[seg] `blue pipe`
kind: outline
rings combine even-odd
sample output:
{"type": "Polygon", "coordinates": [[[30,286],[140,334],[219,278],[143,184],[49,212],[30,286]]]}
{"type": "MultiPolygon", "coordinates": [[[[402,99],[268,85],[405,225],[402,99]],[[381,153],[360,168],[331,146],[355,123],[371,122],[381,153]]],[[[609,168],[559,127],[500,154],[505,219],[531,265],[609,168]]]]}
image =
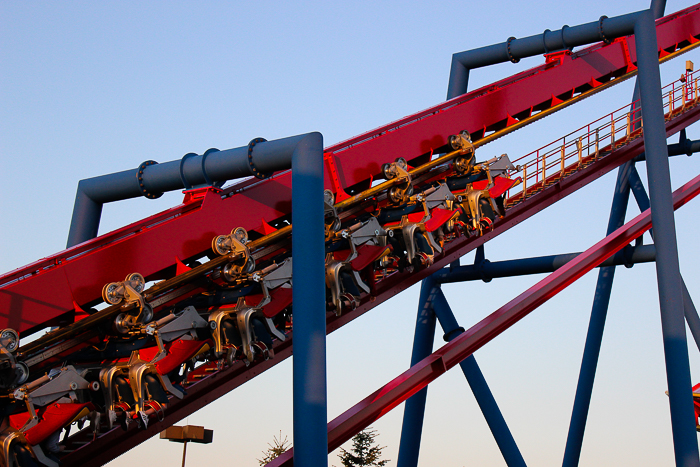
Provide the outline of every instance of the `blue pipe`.
{"type": "MultiPolygon", "coordinates": [[[[526,467],[525,462],[489,387],[473,355],[471,355],[460,363],[461,368],[499,448],[507,465],[511,467],[526,467]]],[[[433,309],[445,333],[444,340],[449,342],[465,331],[460,327],[441,289],[437,287],[432,302],[433,309]]]]}
{"type": "Polygon", "coordinates": [[[549,53],[601,41],[610,41],[616,38],[632,34],[634,30],[634,25],[642,12],[637,12],[610,18],[602,17],[597,21],[571,27],[565,26],[556,31],[550,31],[520,39],[512,38],[505,42],[454,54],[452,60],[447,96],[448,100],[466,93],[468,84],[469,70],[509,61],[516,62],[523,58],[549,53]]]}
{"type": "Polygon", "coordinates": [[[651,211],[657,254],[656,264],[668,385],[675,458],[677,466],[700,466],[700,459],[695,425],[683,307],[683,299],[672,200],[669,168],[666,145],[666,138],[657,50],[656,31],[653,13],[649,10],[640,14],[634,26],[637,54],[638,80],[640,89],[644,127],[644,140],[646,151],[651,211]]]}
{"type": "MultiPolygon", "coordinates": [[[[581,252],[575,253],[528,258],[495,262],[484,260],[476,264],[438,270],[432,277],[439,284],[480,280],[487,282],[495,278],[512,277],[517,276],[548,273],[553,272],[578,256],[581,252]]],[[[638,246],[629,246],[614,255],[599,265],[599,267],[618,265],[624,265],[630,267],[635,264],[655,261],[655,245],[640,245],[638,246]]]]}
{"type": "MultiPolygon", "coordinates": [[[[416,467],[418,463],[428,386],[426,386],[407,400],[405,404],[399,450],[397,463],[397,467],[416,467]]],[[[432,353],[436,322],[436,318],[431,306],[432,297],[436,290],[431,276],[422,281],[415,330],[411,360],[412,367],[432,353]]]]}
{"type": "Polygon", "coordinates": [[[291,155],[292,177],[292,242],[293,264],[293,308],[294,312],[293,329],[294,354],[293,359],[293,425],[294,463],[298,466],[328,466],[326,346],[325,259],[324,241],[323,178],[323,136],[319,133],[309,133],[299,140],[291,155]]]}
{"type": "Polygon", "coordinates": [[[259,138],[252,141],[248,146],[220,151],[210,150],[203,155],[188,154],[182,159],[159,164],[153,161],[145,161],[138,168],[82,180],[78,184],[72,219],[67,244],[68,248],[93,238],[97,236],[102,208],[104,203],[144,196],[151,199],[158,198],[165,192],[178,190],[191,186],[214,183],[222,183],[228,180],[255,175],[263,177],[276,171],[290,169],[292,154],[299,143],[309,135],[299,135],[263,143],[259,138]]]}

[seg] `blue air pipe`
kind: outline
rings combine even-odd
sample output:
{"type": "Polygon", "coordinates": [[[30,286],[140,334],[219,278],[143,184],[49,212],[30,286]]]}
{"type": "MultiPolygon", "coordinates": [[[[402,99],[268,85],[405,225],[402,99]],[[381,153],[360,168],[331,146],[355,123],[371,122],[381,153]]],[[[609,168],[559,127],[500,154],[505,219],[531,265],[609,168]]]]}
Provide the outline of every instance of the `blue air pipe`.
{"type": "Polygon", "coordinates": [[[634,26],[641,12],[637,12],[610,18],[603,16],[597,21],[571,27],[565,26],[555,32],[547,30],[543,33],[519,39],[511,38],[502,43],[453,54],[447,96],[448,100],[466,93],[470,70],[472,69],[510,61],[515,63],[524,58],[571,48],[601,41],[610,41],[616,38],[629,35],[634,32],[634,26]]]}
{"type": "MultiPolygon", "coordinates": [[[[419,456],[428,386],[426,386],[408,399],[405,404],[397,463],[397,467],[417,467],[419,456]]],[[[422,281],[418,309],[411,359],[411,367],[427,357],[432,353],[436,324],[436,318],[432,308],[431,303],[437,290],[431,275],[422,281]]]]}
{"type": "MultiPolygon", "coordinates": [[[[473,355],[471,355],[461,362],[460,366],[499,448],[507,465],[511,467],[526,467],[525,462],[493,395],[473,355]]],[[[448,342],[459,336],[464,330],[458,323],[444,294],[440,288],[435,288],[436,292],[432,302],[433,309],[444,332],[444,340],[448,342]]]]}
{"type": "Polygon", "coordinates": [[[68,248],[93,238],[97,236],[103,204],[142,196],[153,199],[159,197],[165,192],[173,191],[200,185],[211,185],[233,179],[258,175],[262,176],[269,175],[276,171],[290,169],[292,155],[298,144],[309,135],[299,135],[266,142],[261,139],[255,139],[248,146],[220,151],[210,150],[201,155],[188,154],[181,159],[158,164],[153,161],[146,161],[137,168],[79,181],[67,244],[68,248]]]}
{"type": "MultiPolygon", "coordinates": [[[[450,283],[480,280],[487,282],[494,278],[512,277],[553,272],[575,258],[579,253],[564,254],[494,262],[485,260],[473,265],[468,265],[451,268],[443,268],[432,275],[436,283],[450,283]]],[[[628,247],[617,253],[599,265],[599,267],[618,265],[632,266],[634,264],[651,262],[655,261],[655,245],[640,245],[633,247],[628,247]]]]}

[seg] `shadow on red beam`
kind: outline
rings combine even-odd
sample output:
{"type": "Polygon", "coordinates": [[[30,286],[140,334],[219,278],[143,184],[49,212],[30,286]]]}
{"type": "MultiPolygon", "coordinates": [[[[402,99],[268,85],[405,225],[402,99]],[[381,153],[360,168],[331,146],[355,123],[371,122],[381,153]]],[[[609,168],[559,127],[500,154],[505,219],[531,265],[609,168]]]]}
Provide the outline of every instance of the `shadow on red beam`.
{"type": "MultiPolygon", "coordinates": [[[[585,274],[651,228],[651,211],[646,210],[629,222],[526,291],[503,306],[462,334],[339,416],[328,424],[328,452],[332,452],[357,433],[365,428],[463,360],[585,274]]],[[[674,210],[684,205],[700,193],[700,175],[672,193],[674,210]]],[[[269,467],[293,466],[293,448],[266,465],[269,467]]]]}

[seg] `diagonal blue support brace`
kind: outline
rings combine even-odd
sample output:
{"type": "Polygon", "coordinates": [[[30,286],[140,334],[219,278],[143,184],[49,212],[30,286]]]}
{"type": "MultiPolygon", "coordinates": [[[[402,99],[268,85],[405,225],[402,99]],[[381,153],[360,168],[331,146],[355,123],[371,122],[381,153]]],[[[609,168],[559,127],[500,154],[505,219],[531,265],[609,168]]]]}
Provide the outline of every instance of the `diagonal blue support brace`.
{"type": "MultiPolygon", "coordinates": [[[[525,462],[489,387],[473,355],[459,363],[461,368],[471,388],[473,393],[507,465],[511,467],[526,467],[525,462]]],[[[444,341],[451,341],[462,333],[464,329],[460,327],[442,291],[439,286],[434,288],[435,292],[432,296],[431,304],[445,334],[444,341]]]]}
{"type": "MultiPolygon", "coordinates": [[[[698,314],[683,278],[681,276],[681,281],[683,296],[683,303],[684,315],[689,328],[699,350],[700,350],[700,318],[698,314]]],[[[635,169],[630,172],[630,185],[636,201],[641,211],[649,209],[650,205],[650,201],[643,184],[637,171],[635,169]]],[[[649,232],[654,239],[653,231],[651,229],[649,232]]]]}
{"type": "MultiPolygon", "coordinates": [[[[406,401],[404,412],[397,465],[397,467],[416,467],[418,463],[428,385],[406,401]]],[[[436,324],[436,318],[431,306],[432,296],[436,291],[432,278],[428,277],[422,281],[411,360],[411,366],[413,366],[432,353],[436,324]]]]}
{"type": "MultiPolygon", "coordinates": [[[[600,269],[586,338],[581,366],[563,460],[563,467],[574,467],[578,465],[579,461],[598,360],[602,343],[603,334],[612,288],[615,271],[615,265],[600,269]]],[[[628,204],[630,190],[629,179],[629,173],[634,167],[634,162],[628,162],[619,169],[613,199],[607,231],[607,236],[623,225],[628,204]]]]}

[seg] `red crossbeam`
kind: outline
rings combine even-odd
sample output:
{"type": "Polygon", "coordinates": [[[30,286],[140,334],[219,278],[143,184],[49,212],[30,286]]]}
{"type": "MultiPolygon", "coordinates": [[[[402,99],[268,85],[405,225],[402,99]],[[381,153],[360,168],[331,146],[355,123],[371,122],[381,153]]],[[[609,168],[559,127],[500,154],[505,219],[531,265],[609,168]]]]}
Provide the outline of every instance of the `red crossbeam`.
{"type": "MultiPolygon", "coordinates": [[[[365,428],[463,360],[585,274],[651,228],[651,211],[646,210],[629,222],[491,314],[462,334],[339,416],[328,424],[328,452],[336,449],[358,432],[365,428]]],[[[678,209],[700,193],[700,175],[673,193],[673,209],[678,209]]],[[[268,467],[293,466],[293,448],[266,465],[268,467]]]]}

